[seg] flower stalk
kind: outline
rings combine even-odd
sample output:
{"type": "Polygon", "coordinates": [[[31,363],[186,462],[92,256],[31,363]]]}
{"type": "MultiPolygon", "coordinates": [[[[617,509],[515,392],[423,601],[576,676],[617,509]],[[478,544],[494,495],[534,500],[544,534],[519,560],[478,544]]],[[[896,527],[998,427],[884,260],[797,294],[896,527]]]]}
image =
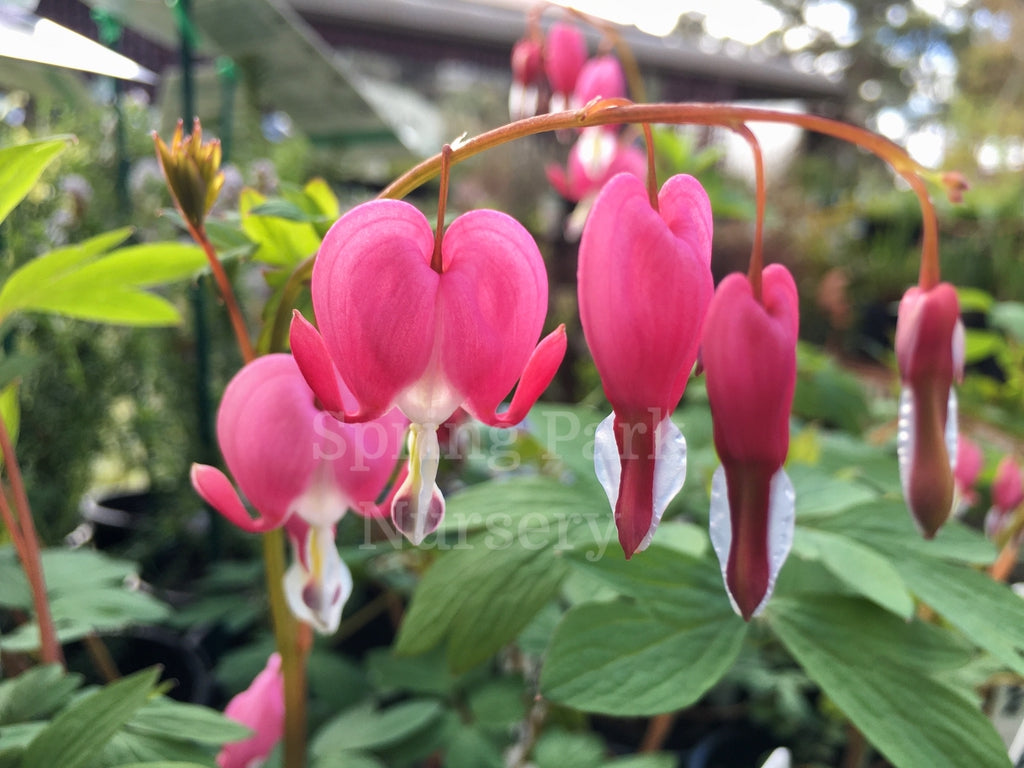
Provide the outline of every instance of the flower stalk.
{"type": "Polygon", "coordinates": [[[35,528],[32,514],[13,444],[4,419],[0,415],[0,446],[10,488],[10,501],[7,488],[0,485],[0,515],[9,531],[28,581],[33,601],[40,638],[40,656],[43,663],[64,664],[63,652],[57,636],[48,600],[38,538],[35,528]]]}

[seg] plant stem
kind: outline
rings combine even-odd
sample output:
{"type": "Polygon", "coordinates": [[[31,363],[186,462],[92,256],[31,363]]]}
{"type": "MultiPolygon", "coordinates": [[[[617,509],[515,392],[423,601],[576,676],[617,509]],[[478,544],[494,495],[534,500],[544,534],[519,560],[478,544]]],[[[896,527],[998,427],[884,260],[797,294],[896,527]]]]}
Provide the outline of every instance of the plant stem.
{"type": "Polygon", "coordinates": [[[8,502],[6,489],[0,486],[0,507],[5,524],[9,527],[31,590],[40,637],[40,657],[43,662],[64,665],[63,652],[57,636],[48,600],[38,538],[18,462],[4,419],[0,415],[0,445],[13,499],[13,512],[8,502]]]}
{"type": "Polygon", "coordinates": [[[316,257],[315,253],[297,265],[290,275],[281,293],[280,300],[275,312],[269,333],[261,334],[258,345],[257,354],[264,354],[284,350],[294,304],[302,288],[303,284],[311,280],[312,272],[316,257]]]}
{"type": "MultiPolygon", "coordinates": [[[[834,137],[865,149],[888,163],[898,175],[905,179],[918,198],[923,215],[923,239],[920,284],[926,290],[939,280],[937,221],[924,178],[938,178],[953,195],[956,176],[949,174],[938,175],[918,163],[903,149],[888,139],[865,129],[820,116],[724,104],[684,103],[625,104],[620,100],[602,100],[579,109],[526,118],[486,132],[460,143],[447,160],[452,165],[485,151],[518,139],[545,132],[612,124],[640,123],[687,124],[718,126],[734,129],[737,125],[750,122],[762,122],[794,125],[806,130],[834,137]]],[[[422,162],[391,183],[378,197],[401,198],[440,173],[441,154],[422,162]]]]}
{"type": "Polygon", "coordinates": [[[651,718],[638,751],[642,753],[659,751],[664,745],[671,731],[677,713],[664,713],[651,718]]]}
{"type": "Polygon", "coordinates": [[[287,605],[283,589],[283,579],[285,571],[284,538],[281,528],[263,534],[263,551],[272,621],[277,650],[281,657],[285,695],[284,768],[306,768],[306,655],[299,637],[300,624],[292,615],[287,605]]]}
{"type": "Polygon", "coordinates": [[[748,272],[748,279],[754,297],[758,302],[762,301],[762,287],[761,280],[763,268],[763,236],[766,199],[766,182],[763,155],[759,142],[747,125],[741,124],[733,127],[733,131],[740,135],[750,146],[753,156],[755,175],[755,198],[756,206],[754,238],[748,272]]]}
{"type": "Polygon", "coordinates": [[[204,251],[218,287],[219,292],[228,311],[239,348],[245,363],[251,362],[256,357],[245,325],[245,321],[226,273],[202,224],[198,229],[193,227],[186,216],[185,220],[191,236],[204,251]]]}

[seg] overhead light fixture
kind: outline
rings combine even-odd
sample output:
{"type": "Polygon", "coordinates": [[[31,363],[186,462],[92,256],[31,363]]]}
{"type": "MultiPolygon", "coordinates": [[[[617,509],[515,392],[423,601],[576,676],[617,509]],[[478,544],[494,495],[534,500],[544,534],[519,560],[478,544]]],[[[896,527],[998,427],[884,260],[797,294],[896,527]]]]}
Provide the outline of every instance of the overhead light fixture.
{"type": "Polygon", "coordinates": [[[39,17],[23,8],[15,7],[0,8],[0,56],[58,66],[152,85],[158,81],[157,75],[128,58],[109,49],[99,43],[45,18],[39,17]]]}

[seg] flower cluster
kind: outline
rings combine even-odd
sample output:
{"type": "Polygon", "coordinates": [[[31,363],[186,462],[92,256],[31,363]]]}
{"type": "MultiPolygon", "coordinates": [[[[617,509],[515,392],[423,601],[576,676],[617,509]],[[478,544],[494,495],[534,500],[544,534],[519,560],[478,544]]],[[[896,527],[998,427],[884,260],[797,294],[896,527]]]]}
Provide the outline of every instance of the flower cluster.
{"type": "Polygon", "coordinates": [[[788,419],[795,381],[795,351],[798,323],[796,288],[787,270],[775,264],[763,271],[761,296],[755,296],[745,275],[731,275],[714,291],[710,269],[712,222],[709,197],[692,176],[674,176],[663,185],[656,201],[649,199],[642,183],[631,175],[614,176],[596,199],[581,240],[578,282],[581,322],[613,413],[599,427],[595,441],[595,469],[613,507],[622,547],[628,558],[647,546],[667,505],[683,486],[686,470],[686,442],[670,416],[682,396],[700,349],[715,427],[714,438],[723,466],[716,474],[712,490],[711,533],[734,605],[748,619],[764,605],[791,543],[794,521],[792,488],[781,469],[788,449],[788,419]]]}

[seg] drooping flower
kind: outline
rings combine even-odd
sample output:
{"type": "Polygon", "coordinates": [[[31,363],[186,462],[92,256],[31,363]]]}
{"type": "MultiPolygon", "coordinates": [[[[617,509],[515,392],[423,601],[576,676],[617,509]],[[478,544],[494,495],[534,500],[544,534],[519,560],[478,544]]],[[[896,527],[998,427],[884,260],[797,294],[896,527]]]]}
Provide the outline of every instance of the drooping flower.
{"type": "MultiPolygon", "coordinates": [[[[614,99],[626,97],[626,80],[621,64],[615,56],[605,55],[588,59],[580,69],[572,92],[571,105],[578,108],[597,98],[614,99]]],[[[613,131],[618,127],[613,125],[604,127],[613,131]]]]}
{"type": "Polygon", "coordinates": [[[719,284],[705,320],[701,353],[713,423],[715,447],[722,464],[714,474],[711,493],[710,534],[734,608],[747,620],[761,611],[770,596],[778,574],[793,542],[795,494],[783,467],[789,447],[789,419],[796,378],[796,349],[799,321],[797,289],[790,272],[775,263],[762,270],[761,301],[756,298],[746,275],[730,274],[719,284]]]}
{"type": "Polygon", "coordinates": [[[985,534],[994,540],[1001,534],[1011,520],[1013,512],[1024,502],[1024,480],[1021,473],[1021,467],[1013,456],[1007,455],[1002,458],[997,466],[991,489],[992,505],[986,516],[984,523],[985,534]]]}
{"type": "Polygon", "coordinates": [[[284,686],[280,656],[276,652],[268,658],[266,666],[254,679],[249,688],[232,698],[224,711],[225,716],[252,729],[253,735],[243,740],[226,744],[217,755],[216,761],[219,768],[255,768],[263,763],[283,736],[285,715],[284,686]]]}
{"type": "Polygon", "coordinates": [[[957,499],[955,513],[960,514],[977,501],[977,494],[974,489],[974,485],[980,473],[984,463],[984,458],[981,448],[972,440],[961,433],[958,438],[954,472],[955,494],[957,499]]]}
{"type": "MultiPolygon", "coordinates": [[[[324,633],[336,630],[343,605],[351,590],[351,577],[334,548],[334,527],[350,507],[365,517],[382,514],[373,501],[381,494],[398,459],[406,421],[394,410],[365,425],[344,425],[320,409],[291,355],[275,354],[258,358],[240,370],[226,388],[217,416],[218,441],[228,469],[259,516],[251,517],[228,478],[216,467],[193,464],[192,485],[203,498],[234,524],[253,533],[288,525],[297,561],[285,578],[286,594],[295,614],[324,633]]],[[[351,403],[351,397],[341,380],[336,381],[338,394],[351,403]]]]}
{"type": "Polygon", "coordinates": [[[514,45],[511,56],[512,83],[509,98],[509,110],[513,120],[534,116],[540,111],[542,91],[544,80],[543,49],[541,42],[529,36],[520,40],[514,45]]]}
{"type": "Polygon", "coordinates": [[[600,424],[595,439],[595,469],[613,507],[620,542],[627,557],[647,546],[668,503],[682,487],[685,478],[686,442],[669,417],[681,398],[696,359],[702,322],[713,292],[710,264],[712,225],[710,202],[700,183],[690,176],[677,175],[665,182],[658,196],[658,210],[653,209],[643,182],[635,176],[621,173],[610,180],[599,194],[584,228],[579,254],[578,287],[581,323],[613,413],[600,424]]]}
{"type": "Polygon", "coordinates": [[[553,93],[551,101],[552,110],[557,111],[566,108],[569,104],[571,96],[575,88],[577,79],[587,59],[587,44],[583,34],[575,25],[558,22],[549,28],[544,47],[544,68],[553,93]]]}
{"type": "Polygon", "coordinates": [[[956,291],[949,283],[940,283],[927,291],[915,286],[905,293],[898,310],[895,348],[902,386],[900,401],[897,450],[904,497],[918,528],[926,538],[932,538],[951,513],[954,501],[954,466],[957,449],[957,403],[953,383],[962,379],[964,360],[964,334],[956,291]]]}
{"type": "Polygon", "coordinates": [[[313,271],[312,296],[319,332],[297,312],[291,327],[292,350],[309,384],[325,408],[348,423],[374,419],[395,405],[410,419],[408,477],[394,497],[391,512],[396,526],[416,544],[440,524],[445,502],[435,483],[439,452],[436,430],[460,406],[490,426],[507,427],[520,422],[553,376],[565,352],[565,332],[561,326],[537,344],[547,310],[547,280],[543,262],[534,240],[517,221],[498,211],[476,210],[456,218],[442,235],[440,271],[433,269],[434,233],[419,210],[402,201],[380,200],[359,205],[336,222],[324,239],[313,271]],[[359,404],[355,411],[346,408],[337,388],[339,371],[359,404]],[[519,384],[508,408],[499,413],[497,409],[518,380],[519,384]]]}
{"type": "Polygon", "coordinates": [[[631,143],[624,143],[617,138],[597,129],[598,137],[594,138],[586,130],[577,140],[569,152],[566,170],[554,164],[547,167],[546,172],[549,181],[558,193],[570,201],[578,203],[597,194],[608,180],[620,173],[628,173],[642,179],[646,172],[646,156],[631,143]]]}

